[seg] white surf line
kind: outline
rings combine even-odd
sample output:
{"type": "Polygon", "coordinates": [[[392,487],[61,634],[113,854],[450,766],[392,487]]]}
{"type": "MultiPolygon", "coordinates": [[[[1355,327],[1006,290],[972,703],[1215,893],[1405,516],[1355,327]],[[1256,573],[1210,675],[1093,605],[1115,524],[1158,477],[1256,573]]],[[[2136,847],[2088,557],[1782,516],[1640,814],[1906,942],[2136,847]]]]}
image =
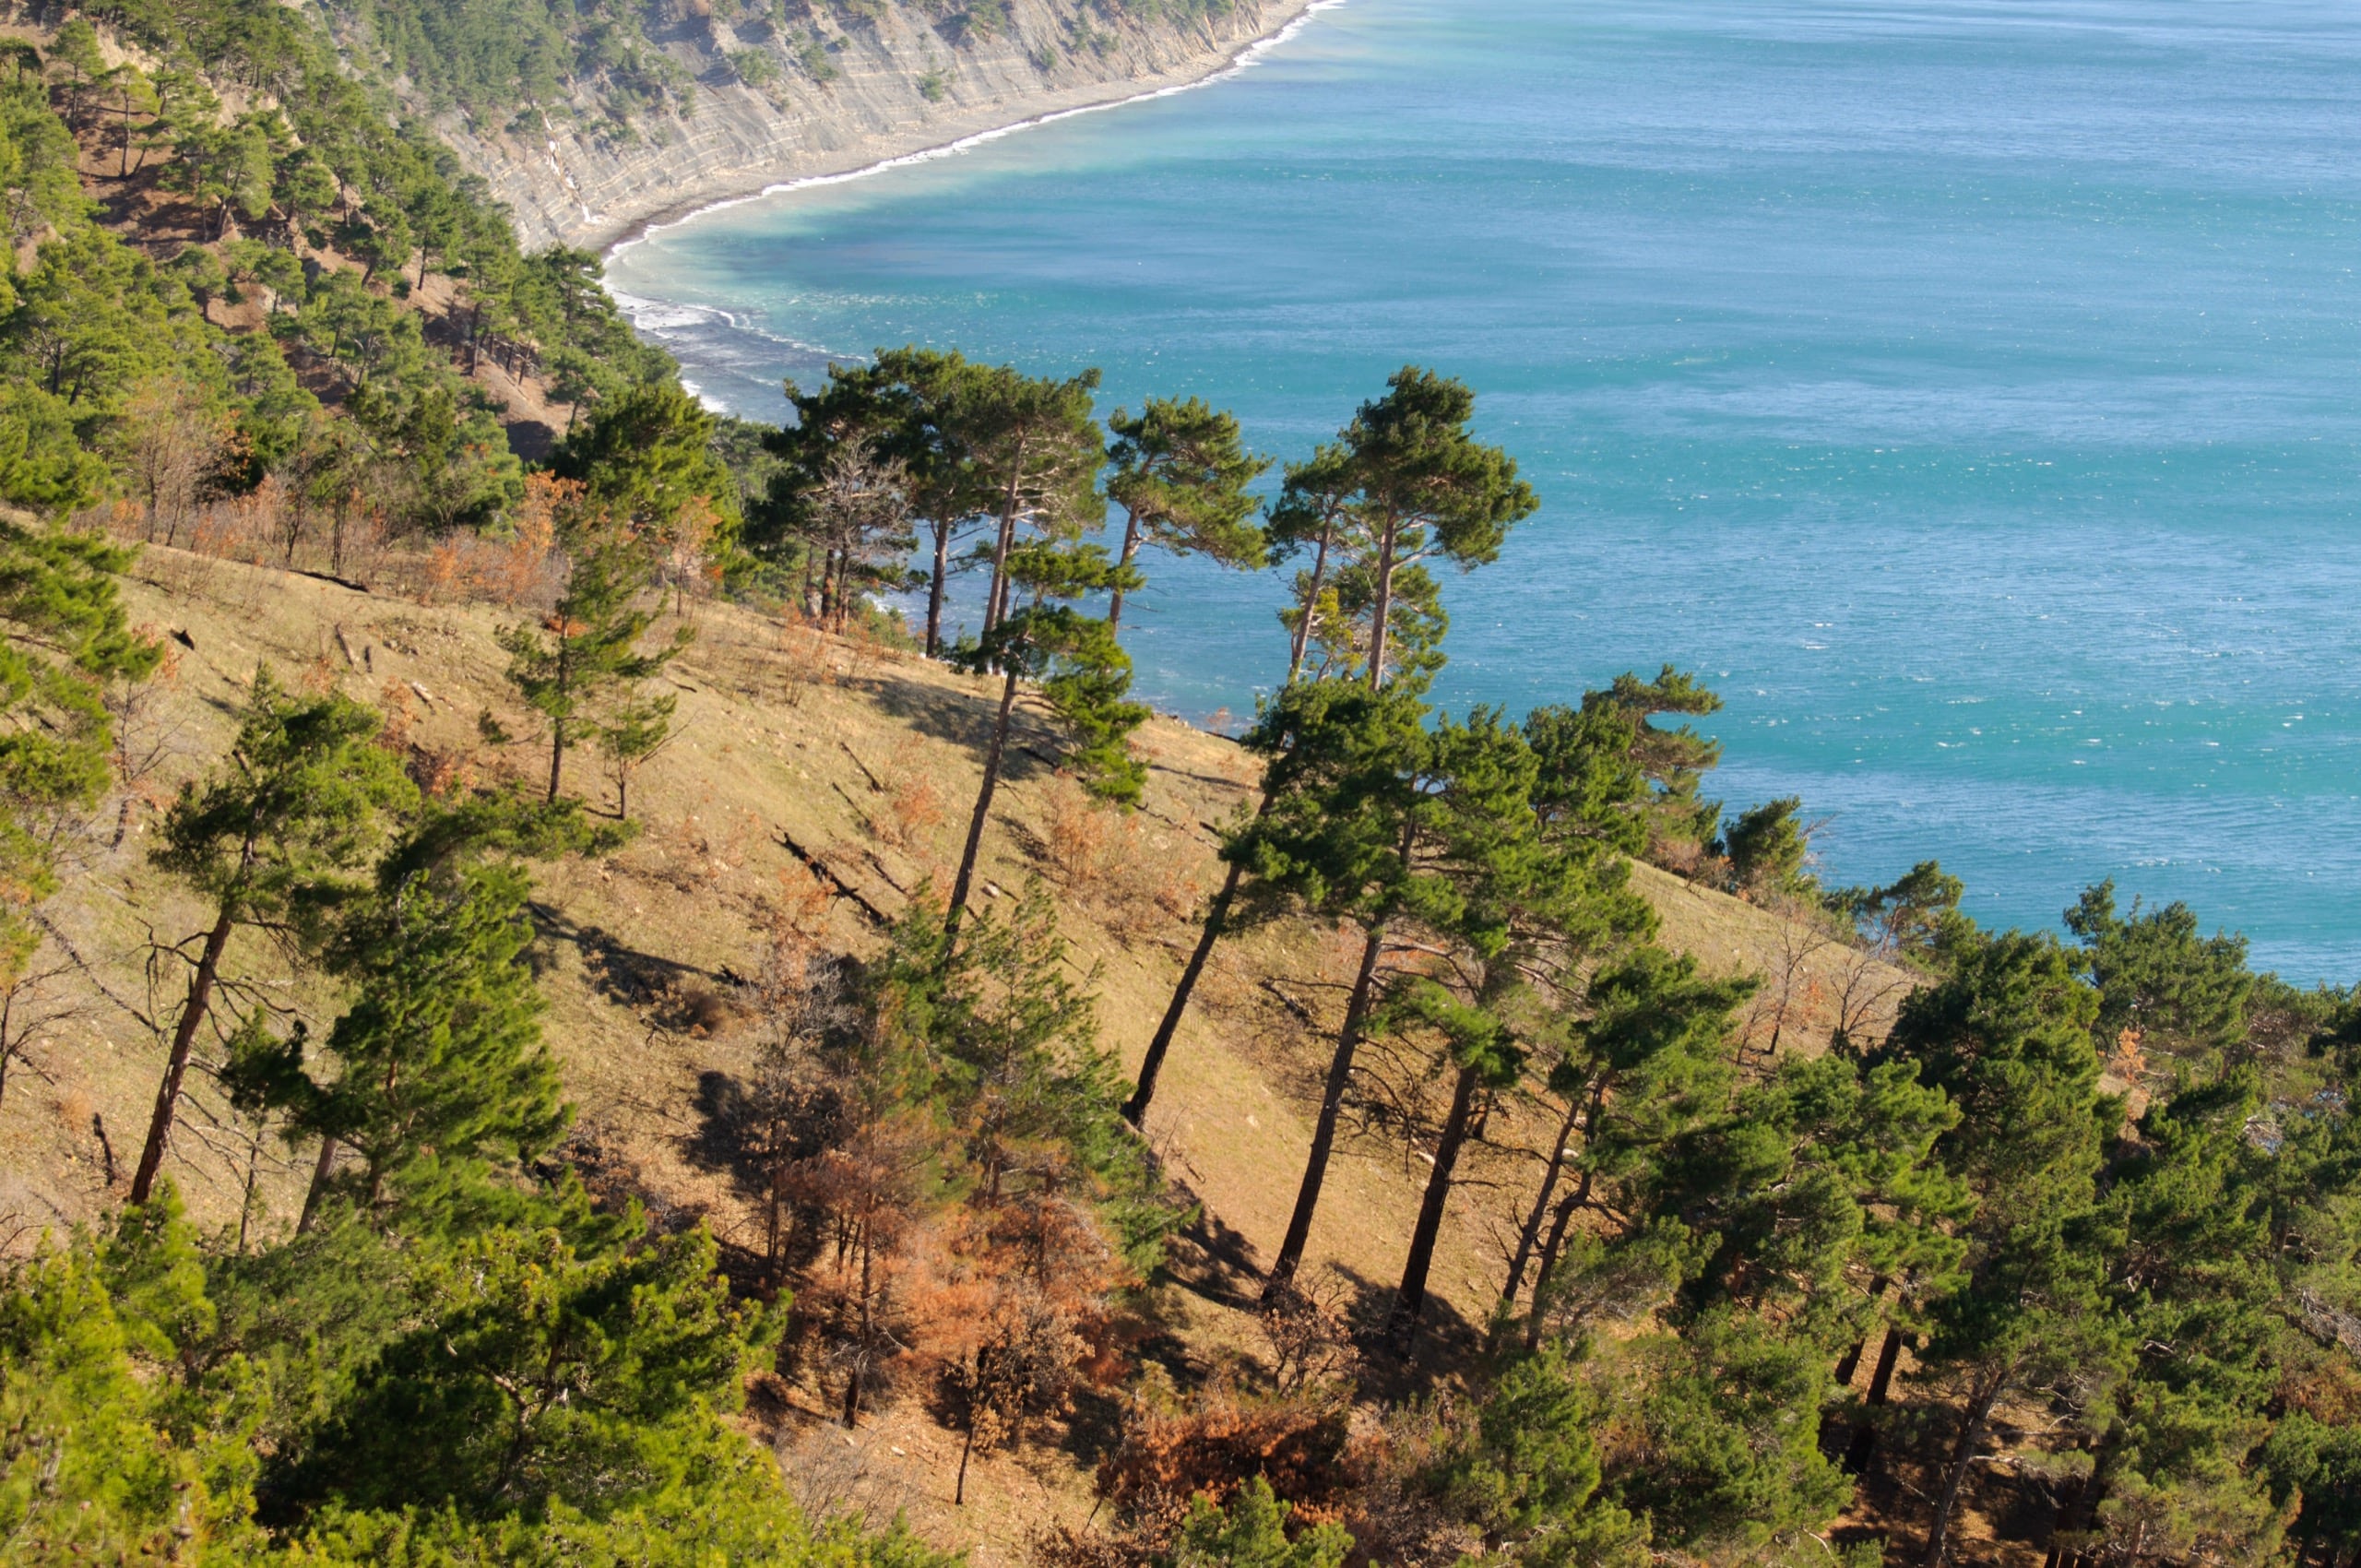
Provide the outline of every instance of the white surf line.
{"type": "Polygon", "coordinates": [[[697,208],[675,219],[647,225],[609,247],[605,255],[608,261],[660,232],[679,228],[709,214],[797,191],[851,183],[899,169],[956,156],[1020,132],[1077,117],[1176,96],[1228,80],[1256,65],[1270,52],[1298,36],[1320,13],[1342,6],[1347,0],[1315,0],[1280,30],[1246,47],[1225,67],[1208,76],[1127,97],[1056,111],[967,136],[948,143],[893,157],[847,172],[799,177],[768,185],[752,194],[721,199],[697,208]]]}

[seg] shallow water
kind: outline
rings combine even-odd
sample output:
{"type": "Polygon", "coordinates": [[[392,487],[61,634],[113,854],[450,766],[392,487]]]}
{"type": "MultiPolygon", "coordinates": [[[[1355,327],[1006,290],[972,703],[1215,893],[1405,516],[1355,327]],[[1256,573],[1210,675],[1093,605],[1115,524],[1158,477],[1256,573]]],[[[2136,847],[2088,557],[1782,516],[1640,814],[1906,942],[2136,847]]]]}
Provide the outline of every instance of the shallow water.
{"type": "MultiPolygon", "coordinates": [[[[1448,703],[1568,700],[1625,668],[1694,667],[1726,695],[1718,792],[1734,804],[1802,795],[1829,880],[1887,879],[1929,855],[1967,878],[1979,920],[2042,925],[2099,877],[2251,935],[2258,960],[2302,981],[2361,978],[2361,542],[2355,540],[2361,237],[2361,10],[2274,0],[1800,5],[1790,0],[1349,0],[1243,74],[1202,90],[1046,125],[952,158],[712,213],[620,253],[610,276],[710,398],[755,417],[777,416],[777,381],[882,344],[925,341],[1048,372],[1104,366],[1109,402],[1195,392],[1238,410],[1258,445],[1299,457],[1406,360],[1435,365],[1478,387],[1483,433],[1512,448],[1548,503],[1494,566],[1453,581],[1448,703]]],[[[1187,715],[1245,711],[1284,665],[1277,582],[1156,562],[1156,584],[1125,623],[1145,693],[1187,715]]]]}

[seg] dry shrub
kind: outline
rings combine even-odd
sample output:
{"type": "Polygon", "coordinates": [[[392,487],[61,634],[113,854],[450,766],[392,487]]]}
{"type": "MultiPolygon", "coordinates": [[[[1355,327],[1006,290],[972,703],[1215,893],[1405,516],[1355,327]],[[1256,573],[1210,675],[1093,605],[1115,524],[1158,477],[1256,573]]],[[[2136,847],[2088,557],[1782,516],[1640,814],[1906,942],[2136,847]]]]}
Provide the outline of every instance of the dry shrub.
{"type": "Polygon", "coordinates": [[[392,549],[391,530],[381,508],[364,502],[350,505],[331,524],[329,542],[331,572],[372,583],[386,574],[392,549]]]}
{"type": "Polygon", "coordinates": [[[1666,835],[1652,826],[1650,839],[1643,857],[1647,861],[1681,877],[1692,880],[1712,880],[1719,861],[1708,852],[1705,845],[1693,838],[1666,835]]]}
{"type": "Polygon", "coordinates": [[[416,598],[421,604],[445,604],[457,602],[467,596],[471,581],[467,544],[456,538],[438,543],[430,551],[423,567],[421,584],[416,598]]]}
{"type": "Polygon", "coordinates": [[[833,684],[835,675],[829,639],[816,628],[789,618],[781,624],[775,665],[782,682],[782,700],[790,707],[799,707],[807,689],[833,684]]]}
{"type": "Polygon", "coordinates": [[[267,479],[252,492],[231,497],[211,510],[221,517],[230,558],[250,565],[277,564],[280,559],[284,529],[283,493],[276,482],[267,479]]]}
{"type": "Polygon", "coordinates": [[[421,603],[438,604],[487,601],[512,609],[545,608],[553,602],[563,576],[564,561],[556,543],[568,514],[581,505],[581,483],[537,474],[530,479],[512,532],[504,539],[458,534],[433,544],[416,568],[412,594],[421,603]]]}
{"type": "Polygon", "coordinates": [[[1274,1383],[1282,1395],[1291,1396],[1347,1382],[1358,1370],[1358,1360],[1344,1300],[1345,1282],[1332,1277],[1321,1282],[1284,1284],[1267,1297],[1258,1314],[1258,1323],[1270,1347],[1274,1383]]]}
{"type": "Polygon", "coordinates": [[[388,679],[381,689],[378,702],[382,721],[378,739],[380,745],[397,754],[407,750],[410,742],[410,732],[417,717],[415,696],[408,685],[398,679],[388,679]]]}
{"type": "Polygon", "coordinates": [[[881,841],[900,849],[923,837],[947,818],[943,792],[928,774],[923,745],[913,737],[897,749],[882,779],[885,799],[883,813],[871,813],[870,827],[881,841]]]}
{"type": "Polygon", "coordinates": [[[827,885],[814,872],[799,862],[788,865],[777,873],[777,892],[768,903],[777,940],[783,942],[791,937],[808,938],[824,929],[835,896],[827,885]]]}
{"type": "Polygon", "coordinates": [[[711,557],[712,543],[721,529],[721,516],[706,496],[692,496],[680,509],[664,532],[660,583],[672,593],[676,612],[685,614],[689,597],[706,598],[719,584],[720,567],[711,557]]]}
{"type": "Polygon", "coordinates": [[[1045,846],[1051,871],[1072,893],[1086,890],[1105,874],[1120,831],[1115,809],[1098,803],[1076,781],[1062,777],[1052,781],[1047,814],[1045,846]]]}
{"type": "Polygon", "coordinates": [[[693,983],[682,989],[675,997],[670,1011],[670,1027],[697,1038],[709,1038],[719,1033],[727,1027],[731,1016],[731,1008],[728,999],[713,987],[701,983],[693,983]]]}
{"type": "Polygon", "coordinates": [[[471,790],[479,771],[470,754],[461,749],[421,746],[414,748],[408,771],[423,794],[432,799],[443,799],[471,790]]]}
{"type": "Polygon", "coordinates": [[[908,843],[941,825],[947,816],[941,791],[931,779],[913,774],[896,781],[888,793],[888,811],[896,829],[899,842],[908,843]]]}
{"type": "Polygon", "coordinates": [[[1335,1518],[1348,1494],[1360,1483],[1362,1466],[1350,1442],[1349,1406],[1345,1400],[1298,1395],[1257,1399],[1227,1389],[1215,1391],[1182,1411],[1135,1411],[1118,1447],[1098,1467],[1097,1491],[1145,1534],[1169,1536],[1192,1498],[1203,1495],[1219,1506],[1248,1480],[1260,1474],[1307,1524],[1335,1518]]]}
{"type": "Polygon", "coordinates": [[[1194,925],[1204,892],[1194,869],[1177,860],[1170,840],[1145,831],[1135,820],[1128,822],[1108,885],[1109,924],[1120,936],[1135,941],[1155,937],[1161,929],[1178,921],[1194,925]]]}
{"type": "Polygon", "coordinates": [[[546,605],[553,600],[563,565],[556,546],[561,522],[570,509],[579,505],[584,486],[580,481],[560,480],[544,473],[528,477],[524,499],[516,513],[513,537],[495,545],[483,575],[486,594],[495,602],[512,608],[546,605]]]}

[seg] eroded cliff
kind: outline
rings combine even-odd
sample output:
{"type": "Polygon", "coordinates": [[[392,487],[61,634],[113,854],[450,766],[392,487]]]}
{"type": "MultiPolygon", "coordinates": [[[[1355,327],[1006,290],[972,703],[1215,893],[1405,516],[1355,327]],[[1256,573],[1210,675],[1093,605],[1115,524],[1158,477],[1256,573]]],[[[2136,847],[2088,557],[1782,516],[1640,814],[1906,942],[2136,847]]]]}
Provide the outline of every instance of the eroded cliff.
{"type": "Polygon", "coordinates": [[[705,0],[686,0],[686,13],[650,30],[650,41],[694,81],[690,112],[647,115],[629,136],[617,137],[587,113],[571,122],[530,111],[498,127],[484,115],[444,114],[436,125],[460,158],[512,209],[523,244],[606,245],[643,223],[790,179],[848,170],[1040,116],[1182,85],[1216,72],[1309,8],[1313,0],[1239,0],[1220,16],[1117,11],[1068,0],[1008,0],[987,31],[972,11],[944,15],[921,4],[878,4],[726,20],[705,0]]]}

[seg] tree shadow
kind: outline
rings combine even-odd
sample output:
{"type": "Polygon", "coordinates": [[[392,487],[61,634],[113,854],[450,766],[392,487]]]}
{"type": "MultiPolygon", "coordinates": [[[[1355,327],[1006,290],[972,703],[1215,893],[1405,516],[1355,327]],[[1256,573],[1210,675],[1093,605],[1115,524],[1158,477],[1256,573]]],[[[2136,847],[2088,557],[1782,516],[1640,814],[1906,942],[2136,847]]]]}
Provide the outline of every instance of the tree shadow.
{"type": "MultiPolygon", "coordinates": [[[[697,966],[635,948],[598,925],[575,922],[553,907],[535,900],[528,905],[539,938],[544,942],[564,942],[575,946],[594,990],[608,1000],[636,1008],[663,1007],[672,1010],[653,1020],[667,1027],[693,1021],[688,1016],[698,1008],[691,988],[705,989],[720,982],[720,977],[697,966]]],[[[546,961],[536,962],[537,973],[546,969],[546,961]]]]}
{"type": "Polygon", "coordinates": [[[707,1069],[699,1073],[693,1102],[697,1120],[694,1130],[683,1139],[683,1156],[698,1170],[728,1176],[741,1194],[758,1195],[764,1188],[763,1164],[755,1156],[759,1113],[745,1085],[736,1075],[716,1069],[707,1069]]]}
{"type": "MultiPolygon", "coordinates": [[[[1249,1313],[1258,1308],[1265,1274],[1252,1241],[1199,1203],[1195,1218],[1177,1235],[1168,1249],[1159,1275],[1188,1292],[1212,1303],[1249,1313]]],[[[1196,1201],[1184,1185],[1175,1181],[1172,1187],[1187,1201],[1196,1201]]]]}
{"type": "MultiPolygon", "coordinates": [[[[887,671],[848,678],[845,684],[866,691],[880,710],[925,736],[968,750],[979,767],[989,750],[997,712],[998,694],[946,694],[942,688],[887,671]]],[[[1003,782],[1026,780],[1056,768],[1057,738],[1051,731],[1028,710],[1023,693],[1012,716],[1009,742],[1003,757],[1003,782]]]]}
{"type": "Polygon", "coordinates": [[[1390,1405],[1403,1403],[1432,1392],[1437,1384],[1474,1371],[1485,1353],[1481,1328],[1430,1289],[1421,1318],[1406,1351],[1398,1351],[1386,1334],[1387,1321],[1399,1288],[1394,1284],[1375,1281],[1347,1265],[1332,1261],[1327,1267],[1350,1293],[1344,1311],[1361,1355],[1358,1383],[1362,1398],[1390,1405]]]}

